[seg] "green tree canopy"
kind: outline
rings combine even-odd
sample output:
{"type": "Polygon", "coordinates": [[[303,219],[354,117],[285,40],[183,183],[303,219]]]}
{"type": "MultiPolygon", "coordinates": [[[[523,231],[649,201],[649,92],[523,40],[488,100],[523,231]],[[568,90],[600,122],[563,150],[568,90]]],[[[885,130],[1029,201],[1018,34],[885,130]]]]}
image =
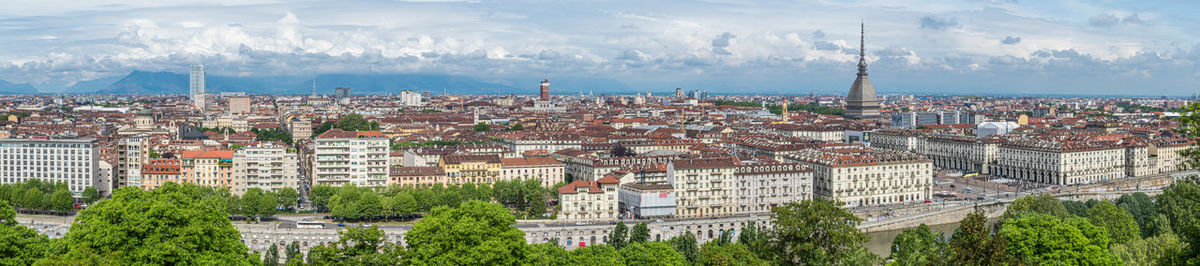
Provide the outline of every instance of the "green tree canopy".
{"type": "Polygon", "coordinates": [[[1005,239],[994,235],[987,225],[987,218],[981,211],[977,211],[970,214],[960,221],[960,225],[952,237],[949,244],[955,255],[955,262],[964,265],[976,266],[987,265],[1000,265],[1008,262],[1005,239]]]}
{"type": "Polygon", "coordinates": [[[491,131],[491,126],[487,123],[483,122],[480,122],[474,126],[474,131],[481,132],[491,131]]]}
{"type": "Polygon", "coordinates": [[[1067,211],[1069,213],[1076,216],[1083,217],[1087,217],[1087,213],[1089,208],[1085,202],[1079,201],[1063,200],[1061,203],[1067,211]]]}
{"type": "Polygon", "coordinates": [[[1122,244],[1140,238],[1141,231],[1139,228],[1132,215],[1113,204],[1108,202],[1101,202],[1090,208],[1087,217],[1091,223],[1104,229],[1107,233],[1112,244],[1122,244]]]}
{"type": "Polygon", "coordinates": [[[214,193],[196,186],[168,183],[149,192],[130,186],[117,190],[111,199],[99,202],[80,212],[70,229],[61,241],[62,248],[54,254],[61,254],[66,259],[93,259],[97,257],[110,259],[118,264],[171,264],[242,265],[257,264],[258,257],[250,257],[246,247],[241,242],[239,233],[228,220],[223,200],[214,193]]]}
{"type": "Polygon", "coordinates": [[[682,235],[673,237],[667,241],[671,246],[689,262],[694,263],[699,262],[700,258],[700,255],[698,243],[694,235],[689,231],[682,235]]]}
{"type": "Polygon", "coordinates": [[[1087,265],[1114,265],[1119,264],[1119,260],[1108,251],[1109,239],[1104,229],[1093,225],[1084,218],[1076,217],[1069,217],[1064,220],[1049,214],[1037,213],[1029,213],[1022,216],[1005,220],[998,235],[1005,238],[1007,245],[1007,253],[1026,263],[1035,265],[1045,263],[1087,265]]]}
{"type": "Polygon", "coordinates": [[[1123,195],[1116,201],[1116,205],[1130,214],[1141,230],[1138,234],[1145,237],[1151,236],[1147,225],[1154,217],[1157,213],[1157,209],[1153,200],[1147,194],[1140,192],[1123,195]]]}
{"type": "Polygon", "coordinates": [[[775,230],[771,231],[773,248],[785,263],[812,264],[872,264],[877,258],[867,251],[864,245],[868,238],[857,226],[862,220],[844,209],[840,208],[841,203],[823,199],[805,200],[799,203],[791,203],[773,209],[775,230]]]}
{"type": "Polygon", "coordinates": [[[1070,214],[1060,201],[1055,196],[1048,194],[1042,194],[1037,196],[1029,195],[1015,200],[1008,208],[1002,217],[1001,221],[1023,216],[1025,212],[1030,212],[1048,214],[1060,218],[1065,218],[1070,214]]]}
{"type": "Polygon", "coordinates": [[[953,265],[953,251],[950,247],[948,242],[940,234],[936,234],[926,225],[922,223],[919,227],[906,229],[901,232],[893,241],[890,248],[891,252],[889,259],[900,265],[953,265]]]}
{"type": "Polygon", "coordinates": [[[608,244],[613,246],[614,248],[621,249],[626,245],[628,236],[628,229],[626,225],[622,222],[618,222],[614,229],[610,234],[608,244]]]}
{"type": "Polygon", "coordinates": [[[1111,249],[1111,252],[1127,265],[1184,265],[1184,262],[1178,260],[1180,255],[1183,251],[1185,245],[1176,235],[1168,233],[1142,239],[1138,239],[1122,244],[1114,244],[1111,249]]]}
{"type": "Polygon", "coordinates": [[[518,259],[523,257],[525,241],[523,233],[515,227],[515,217],[502,205],[473,200],[461,204],[459,208],[441,207],[436,208],[413,227],[405,236],[412,258],[426,263],[440,265],[509,265],[516,264],[518,259]]]}
{"type": "MultiPolygon", "coordinates": [[[[1195,265],[1200,264],[1200,203],[1200,181],[1195,176],[1182,180],[1178,180],[1164,190],[1157,198],[1157,210],[1167,217],[1173,230],[1182,240],[1188,244],[1183,256],[1188,264],[1195,265]]],[[[1199,103],[1193,106],[1200,106],[1199,103]]]]}
{"type": "Polygon", "coordinates": [[[686,261],[684,257],[677,252],[668,244],[660,242],[647,242],[643,243],[631,243],[621,249],[620,253],[623,259],[625,265],[684,265],[686,261]]]}
{"type": "Polygon", "coordinates": [[[89,186],[83,191],[82,195],[84,203],[88,204],[92,204],[100,199],[100,195],[98,191],[95,187],[89,186]]]}
{"type": "Polygon", "coordinates": [[[323,184],[318,185],[314,186],[310,189],[309,200],[312,205],[319,210],[324,211],[328,211],[330,198],[336,193],[337,189],[329,185],[323,184]]]}
{"type": "Polygon", "coordinates": [[[647,222],[639,222],[634,226],[630,232],[630,236],[629,241],[631,243],[643,243],[648,241],[650,236],[647,222]]]}
{"type": "Polygon", "coordinates": [[[16,211],[6,200],[0,200],[0,265],[31,265],[36,261],[44,257],[49,247],[50,243],[46,236],[24,226],[18,224],[15,218],[16,211]]]}
{"type": "Polygon", "coordinates": [[[299,198],[299,194],[295,189],[290,187],[286,187],[275,191],[276,196],[278,201],[278,207],[285,209],[290,210],[295,208],[298,202],[299,198]]]}
{"type": "Polygon", "coordinates": [[[701,264],[705,265],[720,266],[728,266],[743,265],[747,266],[760,265],[771,265],[769,261],[762,259],[753,252],[745,245],[740,243],[723,245],[717,245],[713,241],[702,246],[700,251],[701,255],[701,264]]]}

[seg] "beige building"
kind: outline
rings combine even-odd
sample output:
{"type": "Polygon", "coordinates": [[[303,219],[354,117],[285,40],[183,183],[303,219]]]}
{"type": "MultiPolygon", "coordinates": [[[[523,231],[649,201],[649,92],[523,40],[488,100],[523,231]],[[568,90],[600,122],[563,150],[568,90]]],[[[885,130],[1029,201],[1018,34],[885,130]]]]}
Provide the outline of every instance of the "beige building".
{"type": "Polygon", "coordinates": [[[795,163],[773,163],[769,164],[762,164],[740,165],[735,168],[734,176],[736,180],[737,208],[736,213],[757,213],[770,212],[772,208],[794,202],[798,202],[803,200],[812,199],[813,171],[804,165],[795,163]]]}
{"type": "Polygon", "coordinates": [[[844,147],[831,149],[811,150],[796,154],[790,158],[804,163],[813,168],[814,196],[844,202],[846,207],[875,206],[914,203],[921,203],[932,198],[933,165],[931,160],[914,153],[893,150],[858,147],[844,147]]]}
{"type": "Polygon", "coordinates": [[[293,139],[298,140],[303,139],[307,139],[312,137],[312,119],[308,117],[304,116],[300,116],[292,118],[288,126],[289,131],[292,135],[293,139]]]}
{"type": "Polygon", "coordinates": [[[1058,185],[1086,184],[1126,177],[1126,167],[1125,148],[1115,141],[1069,140],[1049,140],[1041,138],[1029,138],[1009,141],[998,148],[997,163],[992,174],[1010,178],[1040,183],[1058,185]]]}
{"type": "Polygon", "coordinates": [[[563,221],[573,221],[590,222],[614,220],[618,219],[619,211],[618,189],[619,181],[611,177],[607,177],[594,181],[578,180],[558,188],[561,211],[556,219],[563,221]]]}
{"type": "Polygon", "coordinates": [[[413,166],[409,167],[395,166],[391,166],[389,175],[388,186],[402,186],[429,187],[435,185],[447,185],[446,174],[440,167],[432,166],[413,166]]]}
{"type": "Polygon", "coordinates": [[[378,131],[346,131],[334,128],[327,131],[316,137],[314,151],[312,177],[313,185],[325,184],[337,187],[350,183],[363,187],[379,187],[387,185],[389,172],[388,160],[389,148],[389,139],[378,131]]]}
{"type": "Polygon", "coordinates": [[[1158,139],[1152,142],[1147,151],[1154,160],[1155,168],[1157,173],[1164,173],[1178,171],[1187,169],[1185,164],[1186,158],[1178,153],[1187,149],[1197,142],[1180,138],[1165,138],[1163,139],[1158,139]]]}
{"type": "Polygon", "coordinates": [[[204,186],[230,188],[232,187],[233,150],[210,150],[208,151],[183,151],[180,157],[181,163],[180,162],[184,182],[204,186]]]}
{"type": "Polygon", "coordinates": [[[241,95],[239,96],[233,96],[228,98],[229,104],[229,109],[230,113],[235,114],[249,114],[251,111],[251,100],[250,96],[241,95]]]}
{"type": "Polygon", "coordinates": [[[546,157],[529,157],[527,158],[501,158],[501,180],[526,180],[533,179],[538,180],[543,187],[551,187],[556,184],[565,180],[565,164],[554,159],[546,157]]]}
{"type": "Polygon", "coordinates": [[[676,193],[676,212],[675,216],[680,218],[693,217],[725,216],[734,214],[737,210],[737,184],[735,174],[738,163],[734,157],[726,157],[722,158],[686,159],[672,160],[667,166],[668,184],[674,188],[676,193]]]}
{"type": "Polygon", "coordinates": [[[139,181],[139,187],[145,190],[152,190],[157,188],[168,182],[179,183],[183,183],[180,161],[179,159],[150,159],[147,163],[142,165],[141,174],[139,181]]]}
{"type": "Polygon", "coordinates": [[[244,147],[234,153],[233,166],[234,171],[232,193],[238,195],[242,195],[250,188],[259,188],[265,191],[273,191],[285,188],[298,189],[299,178],[297,153],[293,152],[286,146],[279,143],[262,143],[255,146],[244,147]]]}
{"type": "Polygon", "coordinates": [[[930,158],[935,166],[941,168],[988,174],[988,169],[995,163],[1001,140],[992,138],[980,138],[968,136],[934,134],[926,136],[917,152],[930,158]]]}
{"type": "Polygon", "coordinates": [[[501,162],[499,157],[495,155],[462,155],[456,154],[441,157],[439,165],[445,172],[448,184],[459,184],[472,183],[481,184],[485,183],[490,184],[501,179],[501,162]]]}

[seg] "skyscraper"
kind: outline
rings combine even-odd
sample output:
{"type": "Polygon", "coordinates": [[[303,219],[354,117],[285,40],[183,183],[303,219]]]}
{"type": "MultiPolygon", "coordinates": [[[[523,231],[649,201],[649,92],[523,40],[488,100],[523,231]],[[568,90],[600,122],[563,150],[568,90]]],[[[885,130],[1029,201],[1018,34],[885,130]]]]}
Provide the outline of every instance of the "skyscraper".
{"type": "Polygon", "coordinates": [[[197,95],[205,93],[205,73],[204,66],[199,64],[195,65],[192,65],[190,69],[190,78],[189,93],[193,99],[197,95]]]}
{"type": "Polygon", "coordinates": [[[859,25],[862,26],[860,34],[860,59],[858,65],[858,70],[857,77],[851,87],[846,100],[846,108],[845,117],[849,119],[867,119],[871,120],[880,118],[879,106],[874,87],[868,78],[867,69],[867,64],[865,60],[865,25],[859,25]]]}
{"type": "Polygon", "coordinates": [[[547,78],[540,83],[540,99],[546,101],[550,100],[550,91],[549,93],[550,84],[548,80],[548,78],[547,78]]]}

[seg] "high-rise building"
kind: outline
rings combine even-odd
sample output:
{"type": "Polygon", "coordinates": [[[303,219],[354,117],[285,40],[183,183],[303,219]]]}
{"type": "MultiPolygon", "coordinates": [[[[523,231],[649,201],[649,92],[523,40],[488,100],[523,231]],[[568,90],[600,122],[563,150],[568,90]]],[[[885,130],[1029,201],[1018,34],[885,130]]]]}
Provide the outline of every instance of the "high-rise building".
{"type": "Polygon", "coordinates": [[[350,88],[348,87],[339,87],[335,88],[335,98],[340,99],[348,98],[350,95],[350,88]]]}
{"type": "Polygon", "coordinates": [[[675,91],[675,97],[678,98],[684,98],[685,96],[684,91],[680,88],[676,88],[675,91]]]}
{"type": "Polygon", "coordinates": [[[35,179],[50,183],[66,183],[69,190],[76,196],[80,196],[85,188],[95,186],[98,176],[98,168],[99,154],[94,139],[52,139],[45,137],[28,139],[0,139],[0,184],[10,184],[35,179]]]}
{"type": "Polygon", "coordinates": [[[204,94],[205,92],[205,74],[204,65],[192,65],[190,69],[190,76],[189,95],[195,98],[195,95],[204,94]]]}
{"type": "Polygon", "coordinates": [[[413,91],[409,90],[403,90],[400,95],[400,99],[399,103],[404,106],[420,106],[422,103],[422,99],[421,95],[413,91]]]}
{"type": "Polygon", "coordinates": [[[550,100],[550,93],[549,91],[550,85],[548,78],[543,80],[540,84],[540,99],[546,101],[550,100]]]}
{"type": "Polygon", "coordinates": [[[140,187],[141,170],[143,163],[149,159],[149,145],[148,140],[138,137],[120,139],[117,149],[118,153],[117,172],[114,178],[112,188],[113,191],[121,187],[129,186],[140,187]]]}
{"type": "Polygon", "coordinates": [[[876,95],[875,89],[868,78],[867,69],[867,64],[865,58],[865,26],[860,34],[860,59],[858,65],[857,79],[853,83],[846,100],[846,108],[845,117],[851,119],[866,119],[871,120],[880,118],[879,105],[876,95]]]}

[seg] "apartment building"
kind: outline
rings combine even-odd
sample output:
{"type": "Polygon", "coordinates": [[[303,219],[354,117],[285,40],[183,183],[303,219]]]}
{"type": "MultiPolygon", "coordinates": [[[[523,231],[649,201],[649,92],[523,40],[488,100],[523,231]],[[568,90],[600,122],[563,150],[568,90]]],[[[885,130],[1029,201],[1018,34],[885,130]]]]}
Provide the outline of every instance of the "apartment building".
{"type": "Polygon", "coordinates": [[[500,180],[502,170],[500,157],[493,155],[468,155],[456,154],[442,157],[438,167],[444,169],[447,179],[447,184],[458,184],[473,183],[480,184],[485,183],[489,184],[494,182],[500,180]]]}
{"type": "Polygon", "coordinates": [[[47,137],[37,137],[26,139],[0,139],[0,184],[11,184],[34,179],[52,183],[66,183],[70,191],[77,197],[81,195],[84,189],[95,186],[98,181],[98,171],[99,156],[95,139],[51,139],[47,137]]]}
{"type": "Polygon", "coordinates": [[[1086,184],[1125,177],[1126,171],[1125,149],[1120,143],[1113,141],[1100,141],[1084,139],[1055,139],[1030,137],[1030,138],[1009,140],[998,148],[997,161],[992,173],[994,175],[1040,183],[1058,185],[1086,184]]]}
{"type": "Polygon", "coordinates": [[[685,159],[673,160],[667,165],[668,183],[675,189],[676,203],[677,207],[675,217],[701,217],[733,215],[737,210],[737,184],[735,174],[738,163],[735,157],[725,157],[721,158],[685,159]]]}
{"type": "Polygon", "coordinates": [[[568,184],[558,188],[561,210],[556,219],[563,221],[574,221],[593,222],[615,220],[619,218],[619,193],[618,189],[619,181],[611,177],[606,177],[595,181],[576,180],[568,184]]]}
{"type": "Polygon", "coordinates": [[[337,187],[350,183],[362,187],[377,187],[384,186],[388,183],[389,168],[388,163],[389,139],[378,131],[346,131],[335,128],[325,132],[316,137],[315,143],[313,165],[313,186],[325,184],[337,187]]]}
{"type": "Polygon", "coordinates": [[[772,208],[793,202],[798,202],[803,200],[812,199],[813,171],[804,165],[796,163],[770,163],[766,164],[750,164],[736,166],[734,172],[737,200],[737,213],[755,213],[770,212],[772,208]]]}
{"type": "Polygon", "coordinates": [[[428,187],[436,185],[447,185],[447,175],[440,167],[434,166],[391,166],[389,173],[389,179],[387,185],[423,187],[428,187]]]}
{"type": "Polygon", "coordinates": [[[206,151],[183,151],[180,157],[180,163],[184,182],[204,186],[223,188],[228,188],[232,187],[233,165],[233,150],[208,150],[206,151]]]}
{"type": "Polygon", "coordinates": [[[1154,159],[1155,171],[1158,173],[1164,173],[1178,171],[1187,169],[1185,164],[1186,158],[1179,153],[1189,148],[1196,144],[1195,140],[1190,140],[1182,138],[1162,138],[1153,140],[1148,147],[1147,153],[1154,159]]]}
{"type": "Polygon", "coordinates": [[[834,142],[841,142],[846,139],[845,128],[839,126],[817,125],[778,124],[770,126],[776,133],[783,136],[805,138],[815,140],[834,142]]]}
{"type": "Polygon", "coordinates": [[[242,196],[249,188],[259,188],[265,191],[273,191],[285,188],[298,189],[299,176],[298,169],[298,155],[282,143],[267,142],[252,146],[243,147],[234,153],[233,162],[233,183],[231,193],[242,196]]]}
{"type": "Polygon", "coordinates": [[[860,147],[843,147],[804,151],[789,158],[806,164],[813,169],[814,196],[844,202],[844,207],[878,206],[895,204],[920,203],[931,199],[932,193],[933,166],[931,160],[914,153],[894,150],[860,147]]]}
{"type": "Polygon", "coordinates": [[[116,176],[114,177],[112,191],[127,186],[140,187],[140,183],[142,164],[149,159],[149,146],[148,139],[139,137],[133,137],[131,138],[122,138],[117,145],[117,165],[116,176]]]}
{"type": "Polygon", "coordinates": [[[952,169],[967,172],[974,172],[988,175],[988,169],[995,163],[999,147],[1002,140],[993,138],[979,138],[971,136],[932,134],[925,137],[917,153],[927,156],[933,161],[934,166],[946,169],[952,169]]]}
{"type": "Polygon", "coordinates": [[[153,190],[169,182],[178,183],[183,183],[181,164],[180,159],[163,159],[149,159],[146,163],[142,165],[141,176],[138,183],[140,188],[147,190],[153,190]]]}
{"type": "Polygon", "coordinates": [[[539,183],[544,187],[551,187],[559,182],[565,181],[565,164],[552,158],[544,157],[528,157],[524,158],[500,158],[501,166],[501,180],[519,180],[523,181],[531,179],[539,180],[539,183]]]}

